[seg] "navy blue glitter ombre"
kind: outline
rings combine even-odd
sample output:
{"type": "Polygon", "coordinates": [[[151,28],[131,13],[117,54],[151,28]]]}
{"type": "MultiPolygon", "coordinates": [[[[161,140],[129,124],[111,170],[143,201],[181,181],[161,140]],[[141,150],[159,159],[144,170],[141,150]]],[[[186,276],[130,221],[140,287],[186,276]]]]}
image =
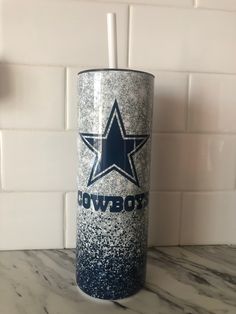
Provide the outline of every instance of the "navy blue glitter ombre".
{"type": "Polygon", "coordinates": [[[78,91],[79,95],[78,108],[78,187],[76,267],[77,284],[84,292],[93,297],[102,299],[113,300],[127,297],[139,291],[145,283],[147,240],[150,158],[153,87],[154,78],[151,74],[139,71],[107,69],[90,70],[79,73],[78,80],[78,91]]]}

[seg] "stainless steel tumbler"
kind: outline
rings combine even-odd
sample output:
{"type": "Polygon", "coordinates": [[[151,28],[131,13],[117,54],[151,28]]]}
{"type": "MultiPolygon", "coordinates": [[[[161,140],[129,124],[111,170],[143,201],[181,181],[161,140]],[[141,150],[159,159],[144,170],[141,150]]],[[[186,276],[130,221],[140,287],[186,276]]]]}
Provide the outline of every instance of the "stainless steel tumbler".
{"type": "Polygon", "coordinates": [[[84,292],[91,296],[102,299],[118,299],[130,296],[142,288],[145,279],[147,244],[148,208],[152,112],[154,75],[140,71],[121,69],[94,69],[80,72],[78,76],[78,93],[79,97],[78,106],[78,193],[76,267],[77,284],[84,292]]]}

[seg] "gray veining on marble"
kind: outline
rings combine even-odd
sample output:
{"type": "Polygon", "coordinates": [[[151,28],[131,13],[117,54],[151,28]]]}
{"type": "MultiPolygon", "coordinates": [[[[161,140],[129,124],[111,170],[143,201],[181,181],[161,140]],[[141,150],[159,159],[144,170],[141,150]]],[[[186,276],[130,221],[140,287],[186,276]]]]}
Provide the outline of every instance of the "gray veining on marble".
{"type": "Polygon", "coordinates": [[[114,302],[97,300],[87,297],[77,289],[75,282],[75,271],[74,267],[75,255],[73,250],[12,251],[0,252],[0,314],[93,314],[116,314],[120,313],[133,314],[137,313],[144,314],[236,314],[236,247],[224,246],[197,246],[193,247],[159,247],[149,248],[146,287],[141,291],[132,297],[114,302]]]}

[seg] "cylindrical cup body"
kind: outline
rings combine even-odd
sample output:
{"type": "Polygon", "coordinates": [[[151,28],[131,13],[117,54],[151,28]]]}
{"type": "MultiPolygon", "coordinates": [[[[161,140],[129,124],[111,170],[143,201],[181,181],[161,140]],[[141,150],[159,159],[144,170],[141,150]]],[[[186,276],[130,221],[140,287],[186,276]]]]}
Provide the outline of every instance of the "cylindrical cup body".
{"type": "Polygon", "coordinates": [[[86,293],[91,296],[102,299],[119,299],[132,295],[142,288],[145,280],[147,243],[148,213],[148,201],[150,166],[151,136],[153,92],[154,76],[145,72],[129,70],[101,69],[103,70],[90,70],[79,73],[78,78],[78,136],[77,140],[78,152],[78,177],[77,241],[76,252],[76,274],[78,286],[86,293]]]}

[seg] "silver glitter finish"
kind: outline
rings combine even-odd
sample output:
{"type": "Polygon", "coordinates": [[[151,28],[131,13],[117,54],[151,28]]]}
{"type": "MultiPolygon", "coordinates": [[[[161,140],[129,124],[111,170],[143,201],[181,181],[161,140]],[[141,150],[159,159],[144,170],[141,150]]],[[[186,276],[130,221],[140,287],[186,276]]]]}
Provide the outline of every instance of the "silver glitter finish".
{"type": "Polygon", "coordinates": [[[129,296],[138,291],[144,283],[145,277],[147,240],[148,201],[150,162],[153,89],[154,77],[149,73],[127,70],[105,70],[88,71],[82,72],[78,77],[78,139],[77,143],[79,159],[78,166],[78,194],[76,267],[77,277],[77,283],[82,290],[91,296],[104,299],[117,299],[129,296]],[[117,145],[123,144],[122,157],[119,153],[114,153],[117,145]],[[93,181],[89,181],[92,175],[92,169],[100,175],[93,181]],[[94,201],[97,205],[99,197],[104,206],[99,208],[94,207],[94,201]],[[128,155],[128,144],[133,146],[132,152],[128,155]],[[131,178],[131,174],[136,174],[137,182],[131,178]],[[108,168],[108,162],[116,166],[108,168]],[[115,139],[112,143],[107,139],[115,139]],[[122,138],[116,135],[122,134],[122,138]]]}

